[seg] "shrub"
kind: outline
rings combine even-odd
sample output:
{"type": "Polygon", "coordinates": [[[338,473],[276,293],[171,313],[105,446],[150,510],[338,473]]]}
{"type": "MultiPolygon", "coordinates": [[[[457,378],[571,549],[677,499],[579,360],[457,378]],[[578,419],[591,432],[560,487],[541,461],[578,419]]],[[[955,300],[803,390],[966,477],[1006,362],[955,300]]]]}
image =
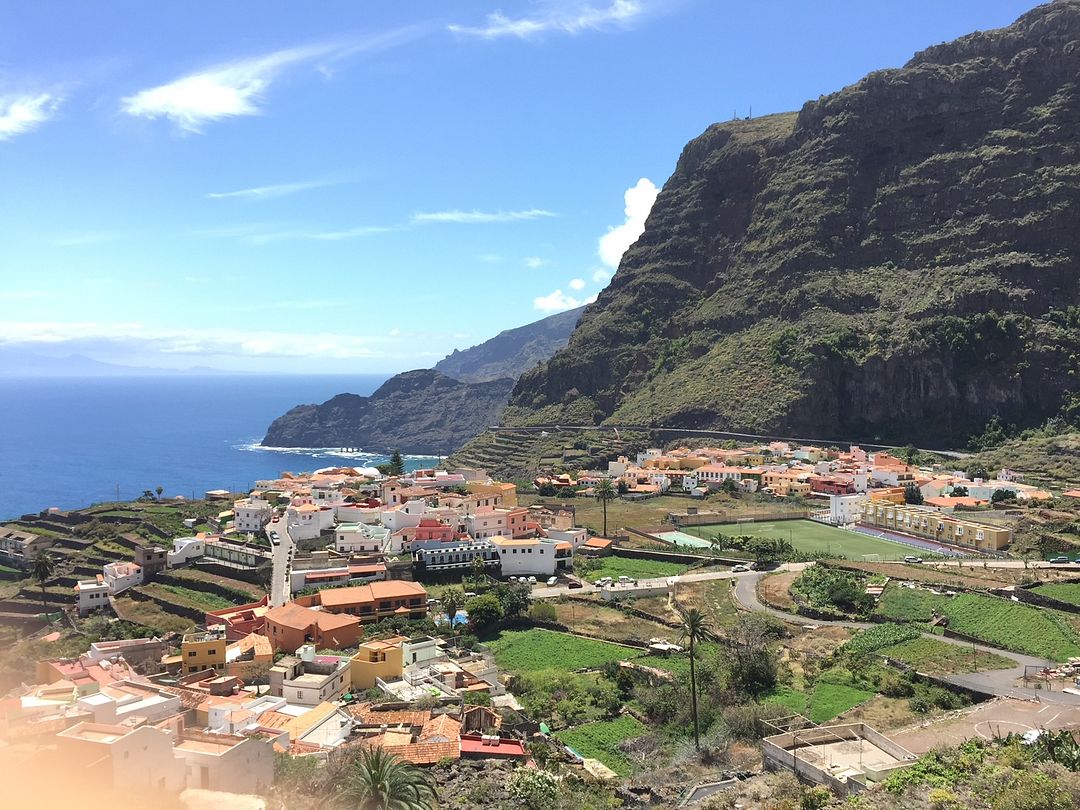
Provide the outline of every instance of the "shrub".
{"type": "Polygon", "coordinates": [[[554,806],[557,796],[557,787],[555,779],[548,773],[521,767],[511,775],[509,782],[509,793],[532,810],[545,810],[554,806]]]}

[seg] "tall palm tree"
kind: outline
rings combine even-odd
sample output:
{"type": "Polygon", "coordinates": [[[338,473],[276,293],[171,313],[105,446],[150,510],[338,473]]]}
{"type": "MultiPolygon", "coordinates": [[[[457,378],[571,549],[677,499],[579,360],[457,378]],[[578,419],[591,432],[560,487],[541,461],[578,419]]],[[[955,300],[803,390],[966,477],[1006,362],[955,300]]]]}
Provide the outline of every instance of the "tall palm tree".
{"type": "Polygon", "coordinates": [[[464,595],[458,588],[449,588],[443,593],[442,604],[448,618],[450,630],[456,641],[455,620],[457,614],[464,604],[464,595]]]}
{"type": "Polygon", "coordinates": [[[694,732],[695,749],[700,750],[695,655],[697,644],[713,637],[706,617],[698,608],[692,608],[683,613],[680,640],[685,640],[689,642],[690,675],[691,685],[691,703],[694,732]]]}
{"type": "Polygon", "coordinates": [[[433,781],[427,773],[378,747],[363,749],[345,775],[342,796],[354,804],[358,810],[431,810],[437,806],[437,792],[433,781]]]}
{"type": "Polygon", "coordinates": [[[607,536],[608,532],[607,525],[607,506],[609,501],[617,498],[617,492],[611,480],[609,479],[603,479],[598,482],[594,488],[595,497],[601,501],[603,508],[603,536],[607,536]]]}
{"type": "Polygon", "coordinates": [[[53,576],[55,568],[55,563],[43,549],[38,551],[33,560],[32,567],[32,575],[38,582],[42,591],[43,612],[48,612],[46,597],[45,582],[53,576]]]}

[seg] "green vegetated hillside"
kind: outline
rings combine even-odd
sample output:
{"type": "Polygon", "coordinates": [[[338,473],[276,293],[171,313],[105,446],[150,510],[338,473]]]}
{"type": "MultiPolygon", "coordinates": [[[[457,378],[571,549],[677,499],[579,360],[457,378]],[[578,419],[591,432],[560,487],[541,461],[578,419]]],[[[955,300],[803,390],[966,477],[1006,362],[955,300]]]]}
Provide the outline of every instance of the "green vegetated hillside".
{"type": "Polygon", "coordinates": [[[649,217],[644,234],[625,254],[615,278],[583,315],[566,348],[518,380],[503,422],[515,424],[601,423],[724,429],[950,446],[978,433],[992,416],[1019,427],[1037,425],[1057,412],[1077,384],[1080,160],[1080,1],[1065,0],[1034,9],[1008,28],[975,34],[922,51],[902,68],[877,71],[851,86],[806,104],[800,111],[714,125],[686,146],[649,217]]]}
{"type": "Polygon", "coordinates": [[[502,332],[481,344],[462,351],[456,350],[435,365],[434,369],[452,378],[465,382],[483,382],[507,378],[513,379],[551,357],[555,352],[565,346],[584,309],[579,308],[555,314],[536,322],[502,332]]]}
{"type": "Polygon", "coordinates": [[[583,309],[578,307],[502,333],[484,343],[449,355],[431,369],[409,371],[395,375],[369,397],[344,392],[321,404],[298,405],[272,422],[262,442],[267,447],[356,447],[375,452],[389,452],[396,449],[411,453],[447,455],[499,421],[514,381],[523,372],[532,368],[564,347],[583,309]]]}
{"type": "Polygon", "coordinates": [[[503,379],[480,383],[463,383],[433,370],[418,370],[395,375],[369,397],[342,393],[319,405],[299,405],[273,421],[262,443],[267,447],[358,447],[374,452],[398,449],[410,453],[446,455],[499,419],[513,380],[503,379]]]}

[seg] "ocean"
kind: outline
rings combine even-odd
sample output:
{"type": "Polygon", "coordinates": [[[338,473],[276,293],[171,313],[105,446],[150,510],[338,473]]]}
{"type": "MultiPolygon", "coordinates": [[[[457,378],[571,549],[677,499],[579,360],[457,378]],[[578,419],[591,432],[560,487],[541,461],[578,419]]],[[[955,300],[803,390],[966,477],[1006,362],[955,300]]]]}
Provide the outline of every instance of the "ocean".
{"type": "MultiPolygon", "coordinates": [[[[163,487],[165,496],[201,497],[208,489],[250,490],[256,480],[275,477],[283,471],[301,472],[334,465],[369,466],[386,461],[386,457],[363,452],[341,454],[335,447],[321,450],[270,450],[258,445],[272,420],[297,404],[322,402],[338,393],[370,394],[390,375],[308,376],[222,376],[0,379],[0,520],[55,506],[66,510],[105,501],[135,499],[145,490],[163,487]]],[[[409,470],[435,462],[435,458],[409,457],[406,465],[409,470]]]]}

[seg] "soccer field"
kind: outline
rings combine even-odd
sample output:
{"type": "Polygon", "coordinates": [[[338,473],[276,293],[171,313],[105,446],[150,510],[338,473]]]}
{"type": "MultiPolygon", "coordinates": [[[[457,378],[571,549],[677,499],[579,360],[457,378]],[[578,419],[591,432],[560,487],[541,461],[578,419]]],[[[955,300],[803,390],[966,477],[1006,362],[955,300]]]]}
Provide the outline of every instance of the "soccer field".
{"type": "Polygon", "coordinates": [[[857,533],[808,520],[714,524],[683,528],[684,532],[706,539],[720,532],[726,535],[741,535],[786,539],[799,551],[810,553],[825,551],[855,560],[861,560],[866,555],[880,555],[881,560],[895,560],[919,552],[910,546],[857,533]]]}

